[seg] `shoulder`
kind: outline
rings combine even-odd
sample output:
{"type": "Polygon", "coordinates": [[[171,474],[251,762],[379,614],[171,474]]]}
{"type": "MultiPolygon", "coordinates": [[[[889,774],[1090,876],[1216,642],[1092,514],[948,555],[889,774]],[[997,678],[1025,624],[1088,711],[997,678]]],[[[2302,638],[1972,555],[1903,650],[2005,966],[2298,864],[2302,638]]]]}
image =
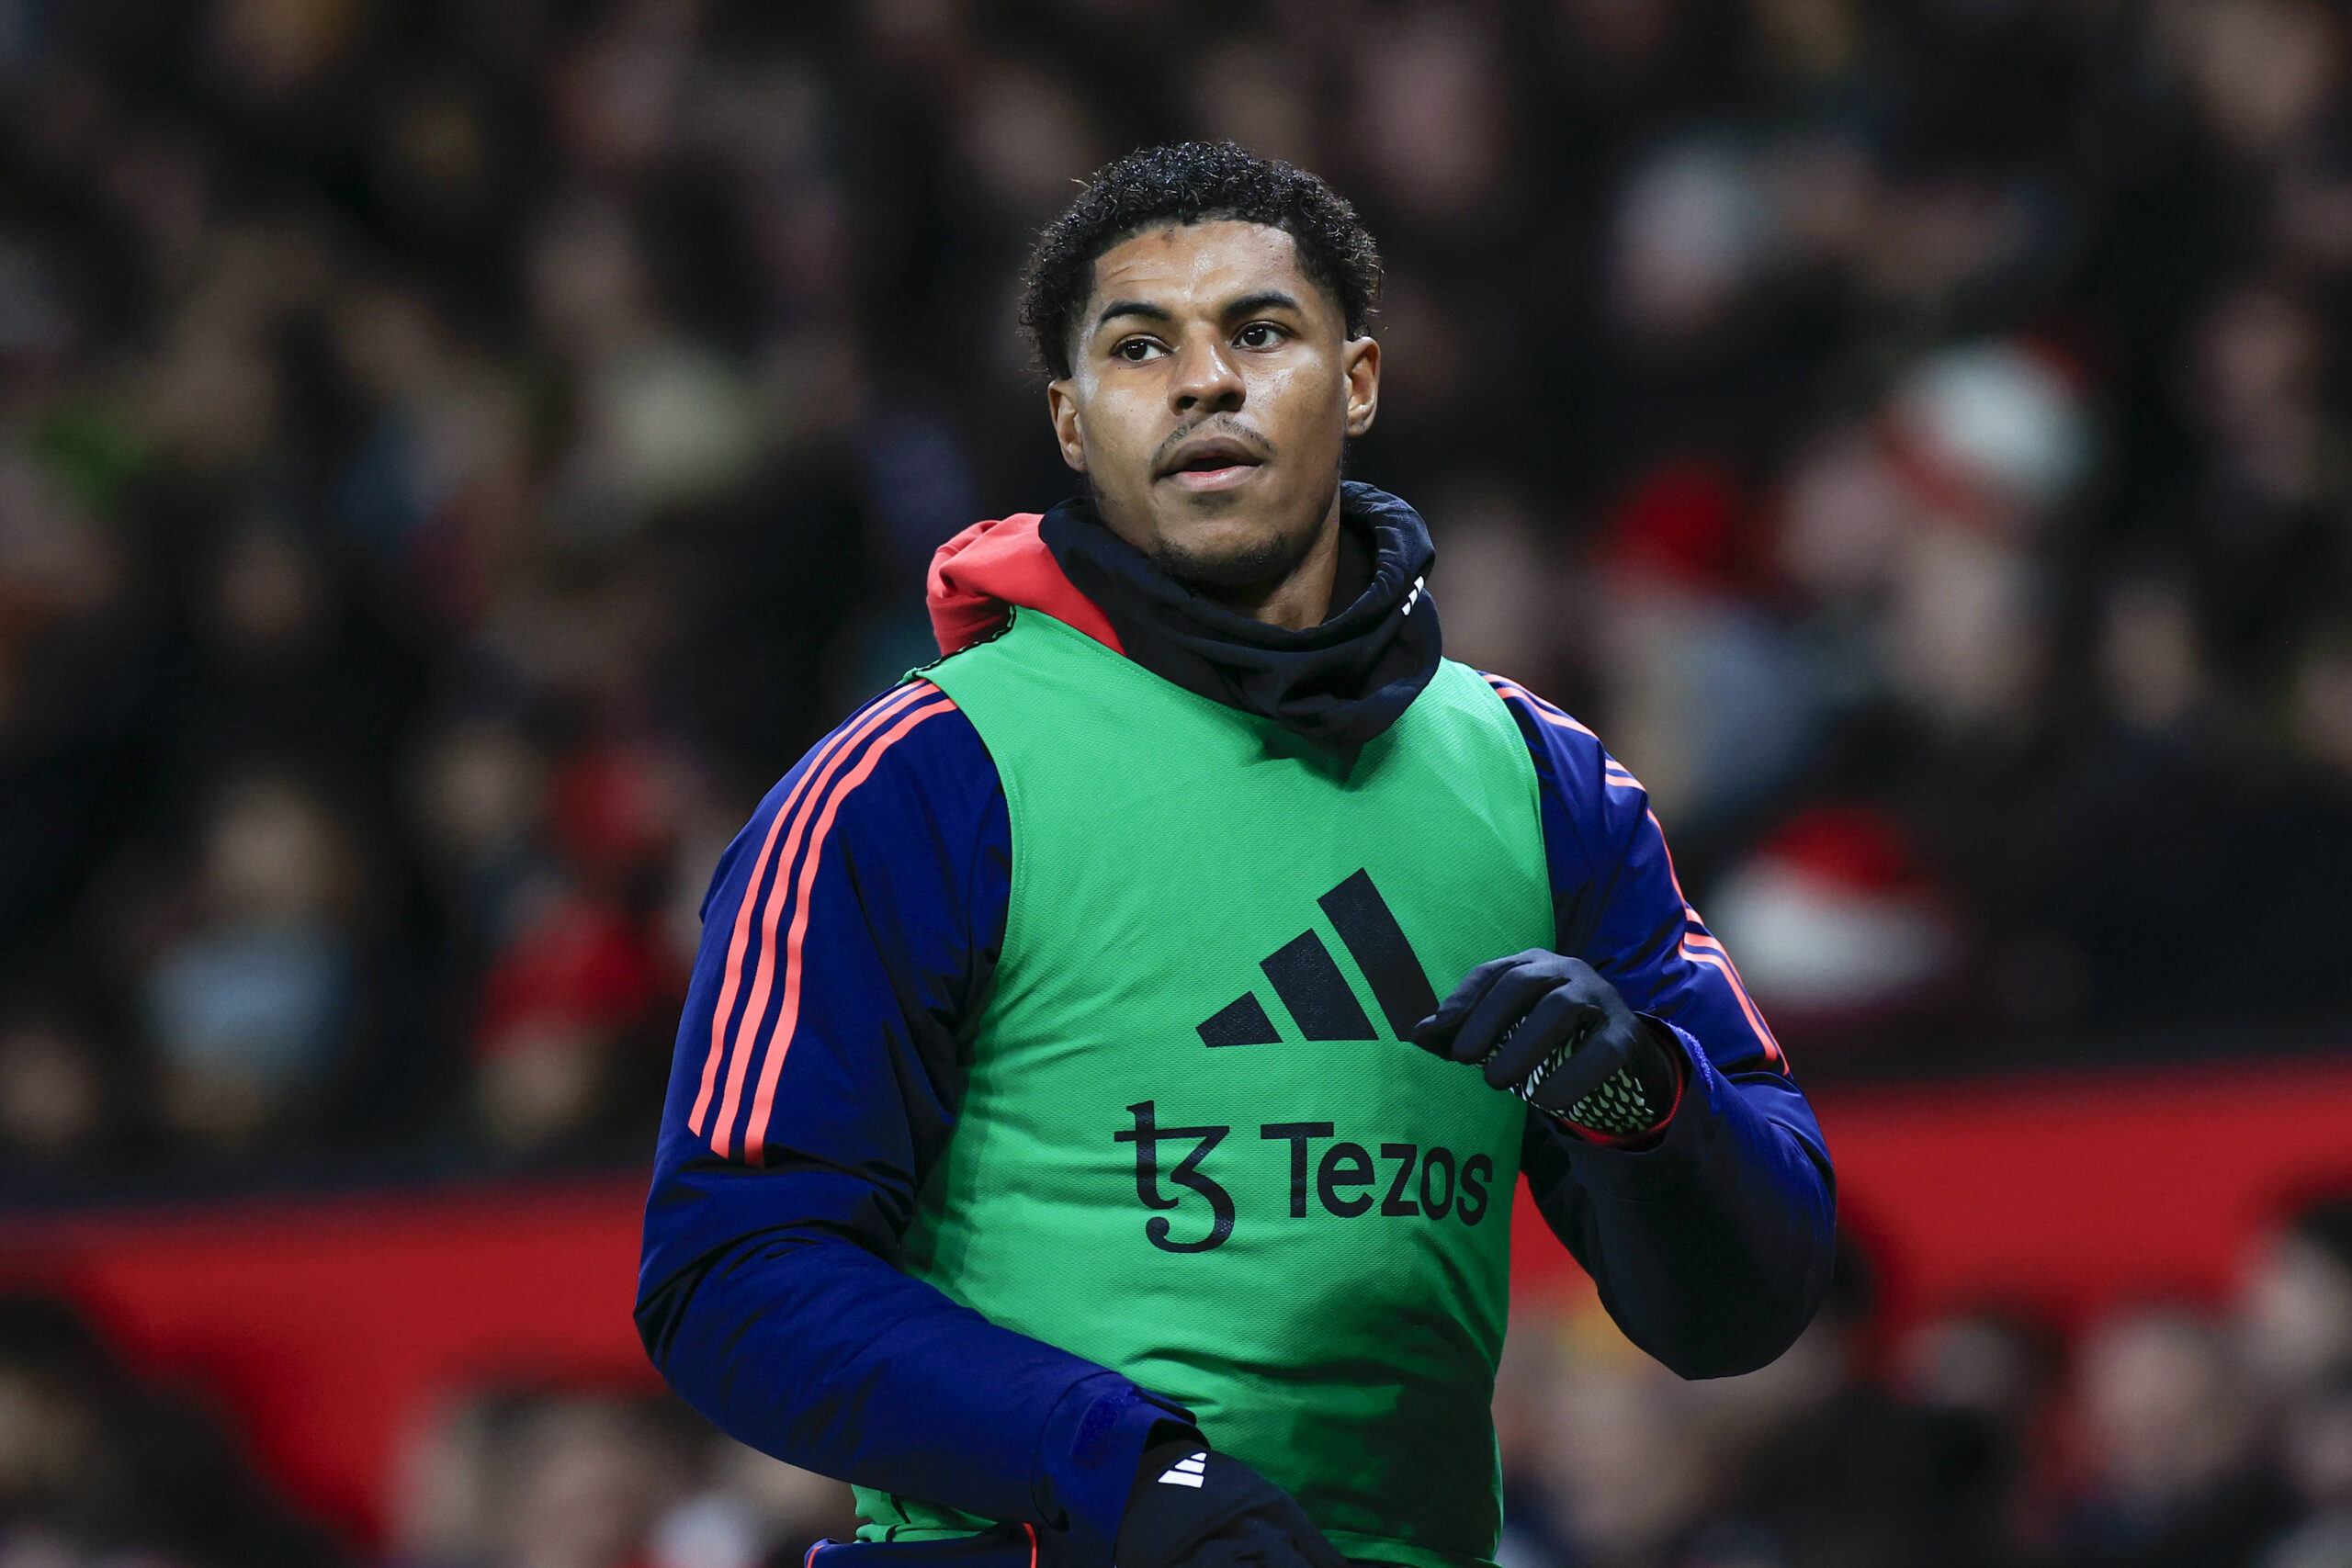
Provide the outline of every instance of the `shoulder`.
{"type": "Polygon", "coordinates": [[[1532,756],[1547,812],[1547,840],[1563,852],[1572,849],[1589,864],[1611,863],[1621,857],[1634,840],[1654,824],[1647,791],[1637,777],[1609,752],[1594,730],[1566,711],[1507,677],[1482,672],[1481,679],[1494,691],[1516,722],[1532,756]]]}
{"type": "Polygon", "coordinates": [[[992,784],[994,769],[974,727],[945,692],[928,680],[915,677],[865,703],[815,746],[770,790],[758,813],[766,818],[794,798],[817,795],[839,800],[869,785],[881,785],[880,793],[956,791],[983,778],[992,784]]]}
{"type": "Polygon", "coordinates": [[[1595,731],[1563,709],[1537,695],[1516,681],[1481,671],[1478,677],[1497,694],[1517,724],[1544,777],[1564,792],[1611,784],[1634,784],[1632,775],[1607,753],[1595,731]]]}
{"type": "Polygon", "coordinates": [[[811,749],[770,789],[729,852],[729,858],[753,853],[765,861],[786,838],[796,843],[826,839],[842,831],[888,843],[890,835],[919,829],[922,839],[959,838],[978,829],[1001,787],[994,763],[972,724],[945,693],[926,679],[907,681],[864,704],[811,749]]]}

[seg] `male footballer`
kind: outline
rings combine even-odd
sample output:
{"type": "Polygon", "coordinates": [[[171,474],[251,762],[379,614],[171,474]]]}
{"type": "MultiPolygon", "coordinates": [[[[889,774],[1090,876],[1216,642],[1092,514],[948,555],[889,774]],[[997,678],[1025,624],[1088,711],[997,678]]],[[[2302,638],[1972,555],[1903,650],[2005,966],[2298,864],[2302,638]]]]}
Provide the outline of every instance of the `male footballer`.
{"type": "Polygon", "coordinates": [[[1046,368],[1052,434],[1086,492],[1045,513],[978,524],[938,552],[928,588],[942,658],[859,710],[779,783],[719,863],[678,1043],[646,1230],[638,1321],[653,1360],[688,1402],[746,1444],[855,1484],[869,1556],[1000,1554],[1080,1568],[1336,1567],[1340,1559],[1438,1568],[1490,1562],[1501,1524],[1491,1395],[1506,1318],[1511,1207],[1519,1177],[1629,1337],[1685,1377],[1736,1374],[1773,1359],[1809,1320],[1832,1258],[1833,1175],[1816,1123],[1725,953],[1685,901],[1643,788],[1578,722],[1511,682],[1443,659],[1426,527],[1405,502],[1341,477],[1346,443],[1374,424],[1382,355],[1368,330],[1379,259],[1351,208],[1314,176],[1221,144],[1139,151],[1104,169],[1039,241],[1022,313],[1046,368]]]}

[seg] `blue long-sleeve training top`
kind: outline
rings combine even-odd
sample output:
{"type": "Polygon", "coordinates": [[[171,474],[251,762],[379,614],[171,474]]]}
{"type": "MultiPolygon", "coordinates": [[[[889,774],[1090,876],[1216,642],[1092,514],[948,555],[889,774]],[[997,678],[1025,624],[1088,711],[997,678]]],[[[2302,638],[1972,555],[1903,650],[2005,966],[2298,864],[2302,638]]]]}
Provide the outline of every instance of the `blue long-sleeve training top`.
{"type": "MultiPolygon", "coordinates": [[[[957,1040],[985,998],[1005,931],[1013,850],[1002,782],[976,729],[942,692],[900,688],[855,713],[778,783],[721,858],[703,908],[704,933],[679,1032],[646,1222],[637,1319],[651,1359],[685,1401],[738,1439],[803,1468],[992,1517],[1111,1540],[1150,1429],[1184,1413],[1115,1372],[990,1323],[899,1269],[899,1247],[921,1187],[955,1131],[963,1086],[957,1040]]],[[[1663,1128],[1636,1146],[1611,1146],[1530,1113],[1522,1164],[1532,1196],[1631,1340],[1685,1377],[1728,1375],[1765,1364],[1792,1341],[1821,1296],[1832,1250],[1834,1178],[1815,1120],[1726,954],[1686,901],[1645,791],[1583,726],[1510,681],[1488,677],[1519,724],[1536,768],[1558,952],[1582,956],[1679,1043],[1684,1088],[1663,1128]]]]}

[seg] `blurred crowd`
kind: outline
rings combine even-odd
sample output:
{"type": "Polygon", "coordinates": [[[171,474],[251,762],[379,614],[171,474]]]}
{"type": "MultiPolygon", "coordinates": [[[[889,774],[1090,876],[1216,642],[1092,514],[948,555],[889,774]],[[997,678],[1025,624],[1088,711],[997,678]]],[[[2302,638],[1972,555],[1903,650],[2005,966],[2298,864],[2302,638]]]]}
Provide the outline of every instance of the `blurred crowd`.
{"type": "Polygon", "coordinates": [[[2345,307],[2352,264],[2351,17],[2332,0],[0,0],[0,1147],[28,1183],[140,1168],[141,1155],[540,1158],[643,1150],[709,866],[761,792],[841,713],[928,655],[920,573],[952,531],[1068,493],[1010,307],[1027,238],[1108,155],[1171,135],[1222,136],[1323,172],[1362,208],[1386,250],[1385,407],[1352,464],[1430,517],[1452,651],[1533,684],[1595,723],[1650,788],[1695,897],[1815,1073],[2163,1035],[2200,1051],[2279,1040],[2352,1004],[2341,890],[2352,877],[2352,481],[2345,307]]]}
{"type": "Polygon", "coordinates": [[[368,1544],[330,1532],[282,1495],[203,1398],[135,1375],[74,1307],[42,1295],[0,1297],[0,1564],[7,1568],[332,1568],[362,1561],[399,1568],[797,1568],[814,1540],[854,1532],[849,1489],[726,1441],[674,1401],[603,1387],[481,1385],[419,1410],[388,1483],[382,1540],[368,1544]]]}
{"type": "Polygon", "coordinates": [[[1884,1332],[1871,1267],[1858,1245],[1843,1244],[1828,1304],[1792,1350],[1765,1371],[1720,1382],[1682,1383],[1620,1337],[1594,1303],[1572,1307],[1550,1321],[1517,1313],[1497,1398],[1509,1490],[1502,1568],[2324,1568],[2352,1564],[2352,1199],[2311,1204],[2262,1246],[2224,1313],[2168,1300],[2121,1304],[2067,1341],[2027,1303],[1986,1303],[1884,1332]]]}
{"type": "MultiPolygon", "coordinates": [[[[1623,1340],[1589,1293],[1517,1303],[1496,1400],[1507,1488],[1501,1568],[2344,1568],[2352,1562],[2352,1196],[2312,1201],[2263,1239],[2220,1310],[2181,1300],[2126,1301],[2066,1337],[2029,1302],[1986,1302],[1889,1328],[1871,1263],[1859,1244],[1843,1245],[1828,1306],[1795,1347],[1769,1369],[1739,1378],[1685,1384],[1623,1340]]],[[[393,1568],[797,1568],[812,1541],[854,1529],[847,1489],[726,1441],[673,1402],[605,1388],[482,1385],[418,1409],[387,1485],[381,1540],[337,1540],[288,1506],[198,1402],[134,1378],[71,1308],[43,1297],[0,1297],[0,1568],[322,1568],[364,1561],[393,1568]]]]}

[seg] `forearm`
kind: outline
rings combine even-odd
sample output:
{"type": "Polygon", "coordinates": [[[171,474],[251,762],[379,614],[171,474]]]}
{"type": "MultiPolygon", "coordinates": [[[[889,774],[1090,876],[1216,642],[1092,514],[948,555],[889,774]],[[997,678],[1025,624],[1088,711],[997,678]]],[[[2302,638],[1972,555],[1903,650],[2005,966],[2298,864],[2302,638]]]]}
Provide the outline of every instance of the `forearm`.
{"type": "Polygon", "coordinates": [[[1190,1417],[1101,1367],[989,1322],[826,1226],[803,1223],[748,1236],[644,1294],[637,1321],[656,1366],[685,1402],[737,1439],[806,1469],[1062,1537],[1064,1561],[1106,1564],[1130,1483],[1155,1423],[1190,1417]]]}
{"type": "Polygon", "coordinates": [[[1753,1370],[1777,1358],[1808,1323],[1826,1286],[1834,1244],[1835,1187],[1813,1113],[1792,1083],[1778,1072],[1723,1077],[1686,1041],[1687,1086],[1663,1136],[1639,1150],[1602,1147],[1550,1127],[1532,1125],[1525,1163],[1532,1190],[1550,1226],[1593,1275],[1606,1307],[1631,1339],[1686,1378],[1721,1376],[1753,1370]]]}

